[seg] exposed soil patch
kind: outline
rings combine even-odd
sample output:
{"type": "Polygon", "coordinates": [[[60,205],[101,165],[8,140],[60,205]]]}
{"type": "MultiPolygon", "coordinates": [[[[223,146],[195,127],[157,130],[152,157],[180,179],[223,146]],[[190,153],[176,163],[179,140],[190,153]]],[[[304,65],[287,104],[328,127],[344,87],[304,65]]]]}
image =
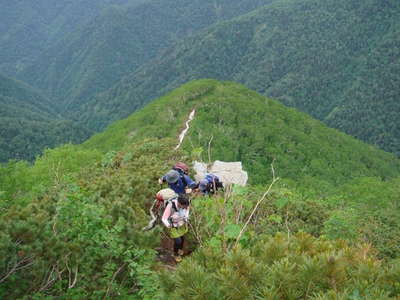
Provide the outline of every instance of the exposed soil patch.
{"type": "MultiPolygon", "coordinates": [[[[173,253],[173,247],[174,243],[173,239],[169,238],[167,234],[166,233],[162,233],[161,241],[160,243],[160,247],[156,248],[157,253],[158,252],[157,256],[157,260],[161,262],[163,264],[168,268],[173,267],[177,265],[177,263],[175,260],[173,253]]],[[[192,251],[190,246],[189,243],[188,239],[185,239],[183,250],[184,252],[183,259],[185,259],[185,256],[189,255],[192,251]]]]}

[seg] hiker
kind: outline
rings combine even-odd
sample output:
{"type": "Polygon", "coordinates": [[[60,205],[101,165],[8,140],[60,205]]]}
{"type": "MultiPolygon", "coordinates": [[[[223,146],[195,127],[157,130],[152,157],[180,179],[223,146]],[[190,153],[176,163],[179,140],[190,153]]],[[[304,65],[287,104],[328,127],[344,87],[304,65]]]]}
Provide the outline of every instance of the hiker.
{"type": "Polygon", "coordinates": [[[210,174],[206,174],[204,178],[199,182],[198,187],[200,191],[203,195],[207,195],[214,194],[218,189],[223,188],[223,185],[218,176],[214,174],[208,173],[210,174]]]}
{"type": "Polygon", "coordinates": [[[148,225],[141,229],[145,231],[153,229],[158,222],[159,220],[161,223],[161,218],[168,202],[170,200],[174,198],[177,198],[178,196],[173,190],[169,188],[165,188],[157,192],[157,193],[154,200],[152,205],[149,210],[150,216],[151,214],[151,219],[148,224],[148,225]]]}
{"type": "Polygon", "coordinates": [[[184,194],[179,194],[178,197],[169,200],[167,204],[163,214],[162,219],[163,224],[167,227],[169,231],[169,235],[174,241],[174,257],[176,262],[180,262],[184,253],[183,248],[184,239],[184,235],[188,230],[189,208],[190,203],[188,197],[184,194]]]}
{"type": "Polygon", "coordinates": [[[169,200],[177,197],[178,196],[173,190],[169,188],[165,188],[157,192],[155,198],[157,201],[158,202],[157,207],[160,207],[165,208],[166,205],[169,200]]]}
{"type": "MultiPolygon", "coordinates": [[[[167,182],[169,186],[175,193],[180,194],[190,193],[192,189],[197,188],[198,184],[191,179],[187,174],[188,170],[187,166],[185,164],[186,168],[184,169],[178,168],[176,163],[176,165],[170,171],[166,173],[163,177],[159,179],[159,183],[161,184],[165,182],[167,182]]],[[[181,167],[183,167],[182,164],[181,167]]]]}
{"type": "Polygon", "coordinates": [[[189,168],[185,163],[181,162],[177,162],[172,169],[177,171],[181,174],[186,174],[187,176],[189,172],[189,168]]]}

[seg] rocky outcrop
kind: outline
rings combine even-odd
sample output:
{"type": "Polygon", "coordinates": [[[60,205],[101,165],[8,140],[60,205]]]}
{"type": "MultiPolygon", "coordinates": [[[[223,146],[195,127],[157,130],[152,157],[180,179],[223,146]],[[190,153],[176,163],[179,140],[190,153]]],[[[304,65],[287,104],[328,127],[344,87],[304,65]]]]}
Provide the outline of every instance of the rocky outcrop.
{"type": "Polygon", "coordinates": [[[218,176],[224,184],[237,184],[243,186],[247,185],[248,176],[247,172],[243,170],[241,162],[225,162],[216,160],[211,166],[207,166],[207,164],[200,162],[194,162],[193,167],[197,174],[194,177],[196,181],[203,179],[206,173],[212,173],[218,176]]]}

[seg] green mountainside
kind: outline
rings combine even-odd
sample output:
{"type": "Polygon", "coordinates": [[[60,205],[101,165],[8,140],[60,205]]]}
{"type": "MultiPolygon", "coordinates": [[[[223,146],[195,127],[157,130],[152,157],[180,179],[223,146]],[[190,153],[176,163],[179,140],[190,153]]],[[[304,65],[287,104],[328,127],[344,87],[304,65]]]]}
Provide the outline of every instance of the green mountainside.
{"type": "Polygon", "coordinates": [[[262,183],[269,179],[269,172],[264,171],[274,160],[279,176],[299,181],[304,177],[313,176],[332,183],[341,183],[351,178],[362,176],[394,177],[400,174],[400,161],[392,155],[376,149],[326,126],[304,114],[288,108],[277,102],[263,97],[240,85],[228,82],[222,83],[212,80],[200,80],[189,84],[148,105],[142,110],[112,125],[103,132],[94,136],[83,144],[84,148],[108,150],[120,147],[125,143],[151,137],[156,138],[169,137],[174,138],[192,109],[196,109],[196,117],[191,124],[190,136],[183,145],[189,151],[199,148],[206,150],[209,142],[212,137],[212,159],[243,162],[254,183],[262,183]]]}
{"type": "MultiPolygon", "coordinates": [[[[4,105],[11,105],[25,109],[35,114],[40,112],[44,117],[48,117],[57,114],[57,110],[48,98],[41,94],[39,90],[33,88],[22,82],[6,76],[0,74],[0,92],[2,96],[2,101],[4,105]]],[[[5,111],[1,110],[4,117],[5,111]]],[[[16,117],[18,115],[13,115],[16,117]]]]}
{"type": "Polygon", "coordinates": [[[47,151],[30,166],[22,162],[11,162],[0,166],[0,256],[0,297],[7,299],[26,298],[91,299],[297,299],[396,299],[400,294],[398,283],[400,279],[400,223],[399,219],[400,161],[395,157],[326,126],[302,113],[260,95],[236,83],[201,80],[184,85],[127,118],[117,122],[79,146],[69,145],[47,151]],[[161,227],[145,232],[140,229],[148,222],[148,209],[158,188],[157,179],[177,161],[210,160],[241,160],[252,182],[246,187],[234,187],[231,193],[210,197],[192,196],[190,231],[187,235],[184,261],[177,265],[163,260],[169,248],[165,242],[165,233],[161,227]],[[178,136],[193,108],[196,112],[181,149],[174,150],[178,136]],[[271,163],[276,175],[271,177],[271,163]]]}
{"type": "MultiPolygon", "coordinates": [[[[60,119],[71,119],[72,111],[78,114],[81,105],[96,93],[106,90],[124,76],[155,56],[173,42],[219,21],[233,18],[270,2],[270,0],[230,1],[195,1],[123,0],[116,1],[102,0],[94,4],[86,0],[58,3],[53,3],[46,0],[40,0],[33,3],[26,1],[10,2],[5,5],[0,13],[3,25],[0,29],[0,70],[33,86],[48,98],[40,97],[44,102],[35,101],[35,105],[27,106],[29,97],[25,97],[27,102],[20,106],[14,107],[12,94],[8,99],[2,98],[2,107],[1,162],[12,158],[31,160],[45,148],[65,142],[79,142],[88,137],[90,132],[85,125],[60,119]],[[46,110],[57,110],[55,114],[46,115],[46,110]],[[53,118],[60,120],[53,124],[53,118]]],[[[9,83],[4,82],[3,88],[9,83]]]]}
{"type": "Polygon", "coordinates": [[[50,100],[45,97],[31,87],[0,74],[0,130],[1,134],[0,139],[0,162],[5,162],[11,159],[23,159],[32,161],[38,155],[47,147],[51,148],[64,143],[71,142],[76,143],[81,142],[86,139],[90,135],[90,131],[60,117],[58,112],[54,110],[50,100]]]}
{"type": "Polygon", "coordinates": [[[246,15],[218,24],[196,35],[180,41],[106,92],[98,95],[84,106],[77,117],[90,127],[99,130],[111,122],[126,116],[150,101],[188,81],[198,78],[212,78],[237,81],[263,94],[278,99],[286,105],[295,107],[323,121],[329,125],[386,150],[399,154],[399,137],[400,131],[398,119],[399,112],[397,87],[400,83],[400,66],[398,61],[400,45],[400,5],[397,1],[359,0],[320,1],[312,0],[281,0],[262,7],[246,15]]]}
{"type": "Polygon", "coordinates": [[[20,0],[18,1],[2,1],[0,13],[1,24],[0,29],[0,71],[13,77],[29,65],[50,45],[61,39],[65,35],[77,29],[89,20],[99,14],[102,9],[112,4],[123,4],[129,1],[133,2],[136,0],[99,0],[93,1],[85,0],[63,1],[39,0],[32,1],[28,0],[20,0]]]}
{"type": "Polygon", "coordinates": [[[20,78],[30,84],[46,91],[49,95],[63,103],[65,111],[79,111],[79,107],[95,94],[108,89],[124,76],[132,72],[177,40],[194,33],[217,22],[232,18],[250,11],[264,4],[270,3],[272,0],[250,0],[246,1],[232,0],[198,0],[194,1],[178,0],[152,0],[139,4],[128,6],[110,6],[99,16],[86,25],[81,27],[65,36],[42,53],[31,66],[21,72],[20,78]]]}
{"type": "MultiPolygon", "coordinates": [[[[375,0],[327,1],[306,0],[196,1],[125,0],[116,1],[102,0],[93,4],[86,0],[53,4],[47,0],[33,2],[21,1],[6,3],[0,14],[3,25],[0,29],[0,69],[34,86],[52,99],[39,107],[59,111],[65,118],[74,120],[77,124],[68,123],[64,127],[85,127],[98,132],[112,122],[126,117],[152,100],[193,79],[210,78],[239,82],[265,95],[309,114],[330,126],[392,153],[399,154],[400,134],[398,119],[399,52],[400,8],[398,3],[392,0],[384,2],[375,0]]],[[[79,134],[74,141],[81,141],[85,134],[79,134]]],[[[41,142],[29,146],[39,150],[41,142]]],[[[26,140],[36,143],[34,135],[26,140]]],[[[15,113],[15,108],[3,108],[15,113]]]]}

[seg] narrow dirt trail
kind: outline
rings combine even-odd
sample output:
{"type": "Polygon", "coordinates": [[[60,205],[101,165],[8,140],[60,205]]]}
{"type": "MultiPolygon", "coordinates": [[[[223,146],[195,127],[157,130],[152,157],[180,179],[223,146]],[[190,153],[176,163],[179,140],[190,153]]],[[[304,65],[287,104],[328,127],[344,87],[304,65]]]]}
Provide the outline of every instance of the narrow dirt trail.
{"type": "MultiPolygon", "coordinates": [[[[161,236],[160,247],[156,248],[157,254],[157,259],[162,265],[164,267],[170,270],[175,270],[178,264],[175,260],[174,256],[173,255],[173,243],[174,245],[173,239],[169,238],[167,234],[162,232],[161,236]]],[[[192,251],[190,246],[190,242],[186,237],[185,240],[183,249],[184,251],[183,259],[184,261],[185,257],[189,256],[192,251]]]]}

